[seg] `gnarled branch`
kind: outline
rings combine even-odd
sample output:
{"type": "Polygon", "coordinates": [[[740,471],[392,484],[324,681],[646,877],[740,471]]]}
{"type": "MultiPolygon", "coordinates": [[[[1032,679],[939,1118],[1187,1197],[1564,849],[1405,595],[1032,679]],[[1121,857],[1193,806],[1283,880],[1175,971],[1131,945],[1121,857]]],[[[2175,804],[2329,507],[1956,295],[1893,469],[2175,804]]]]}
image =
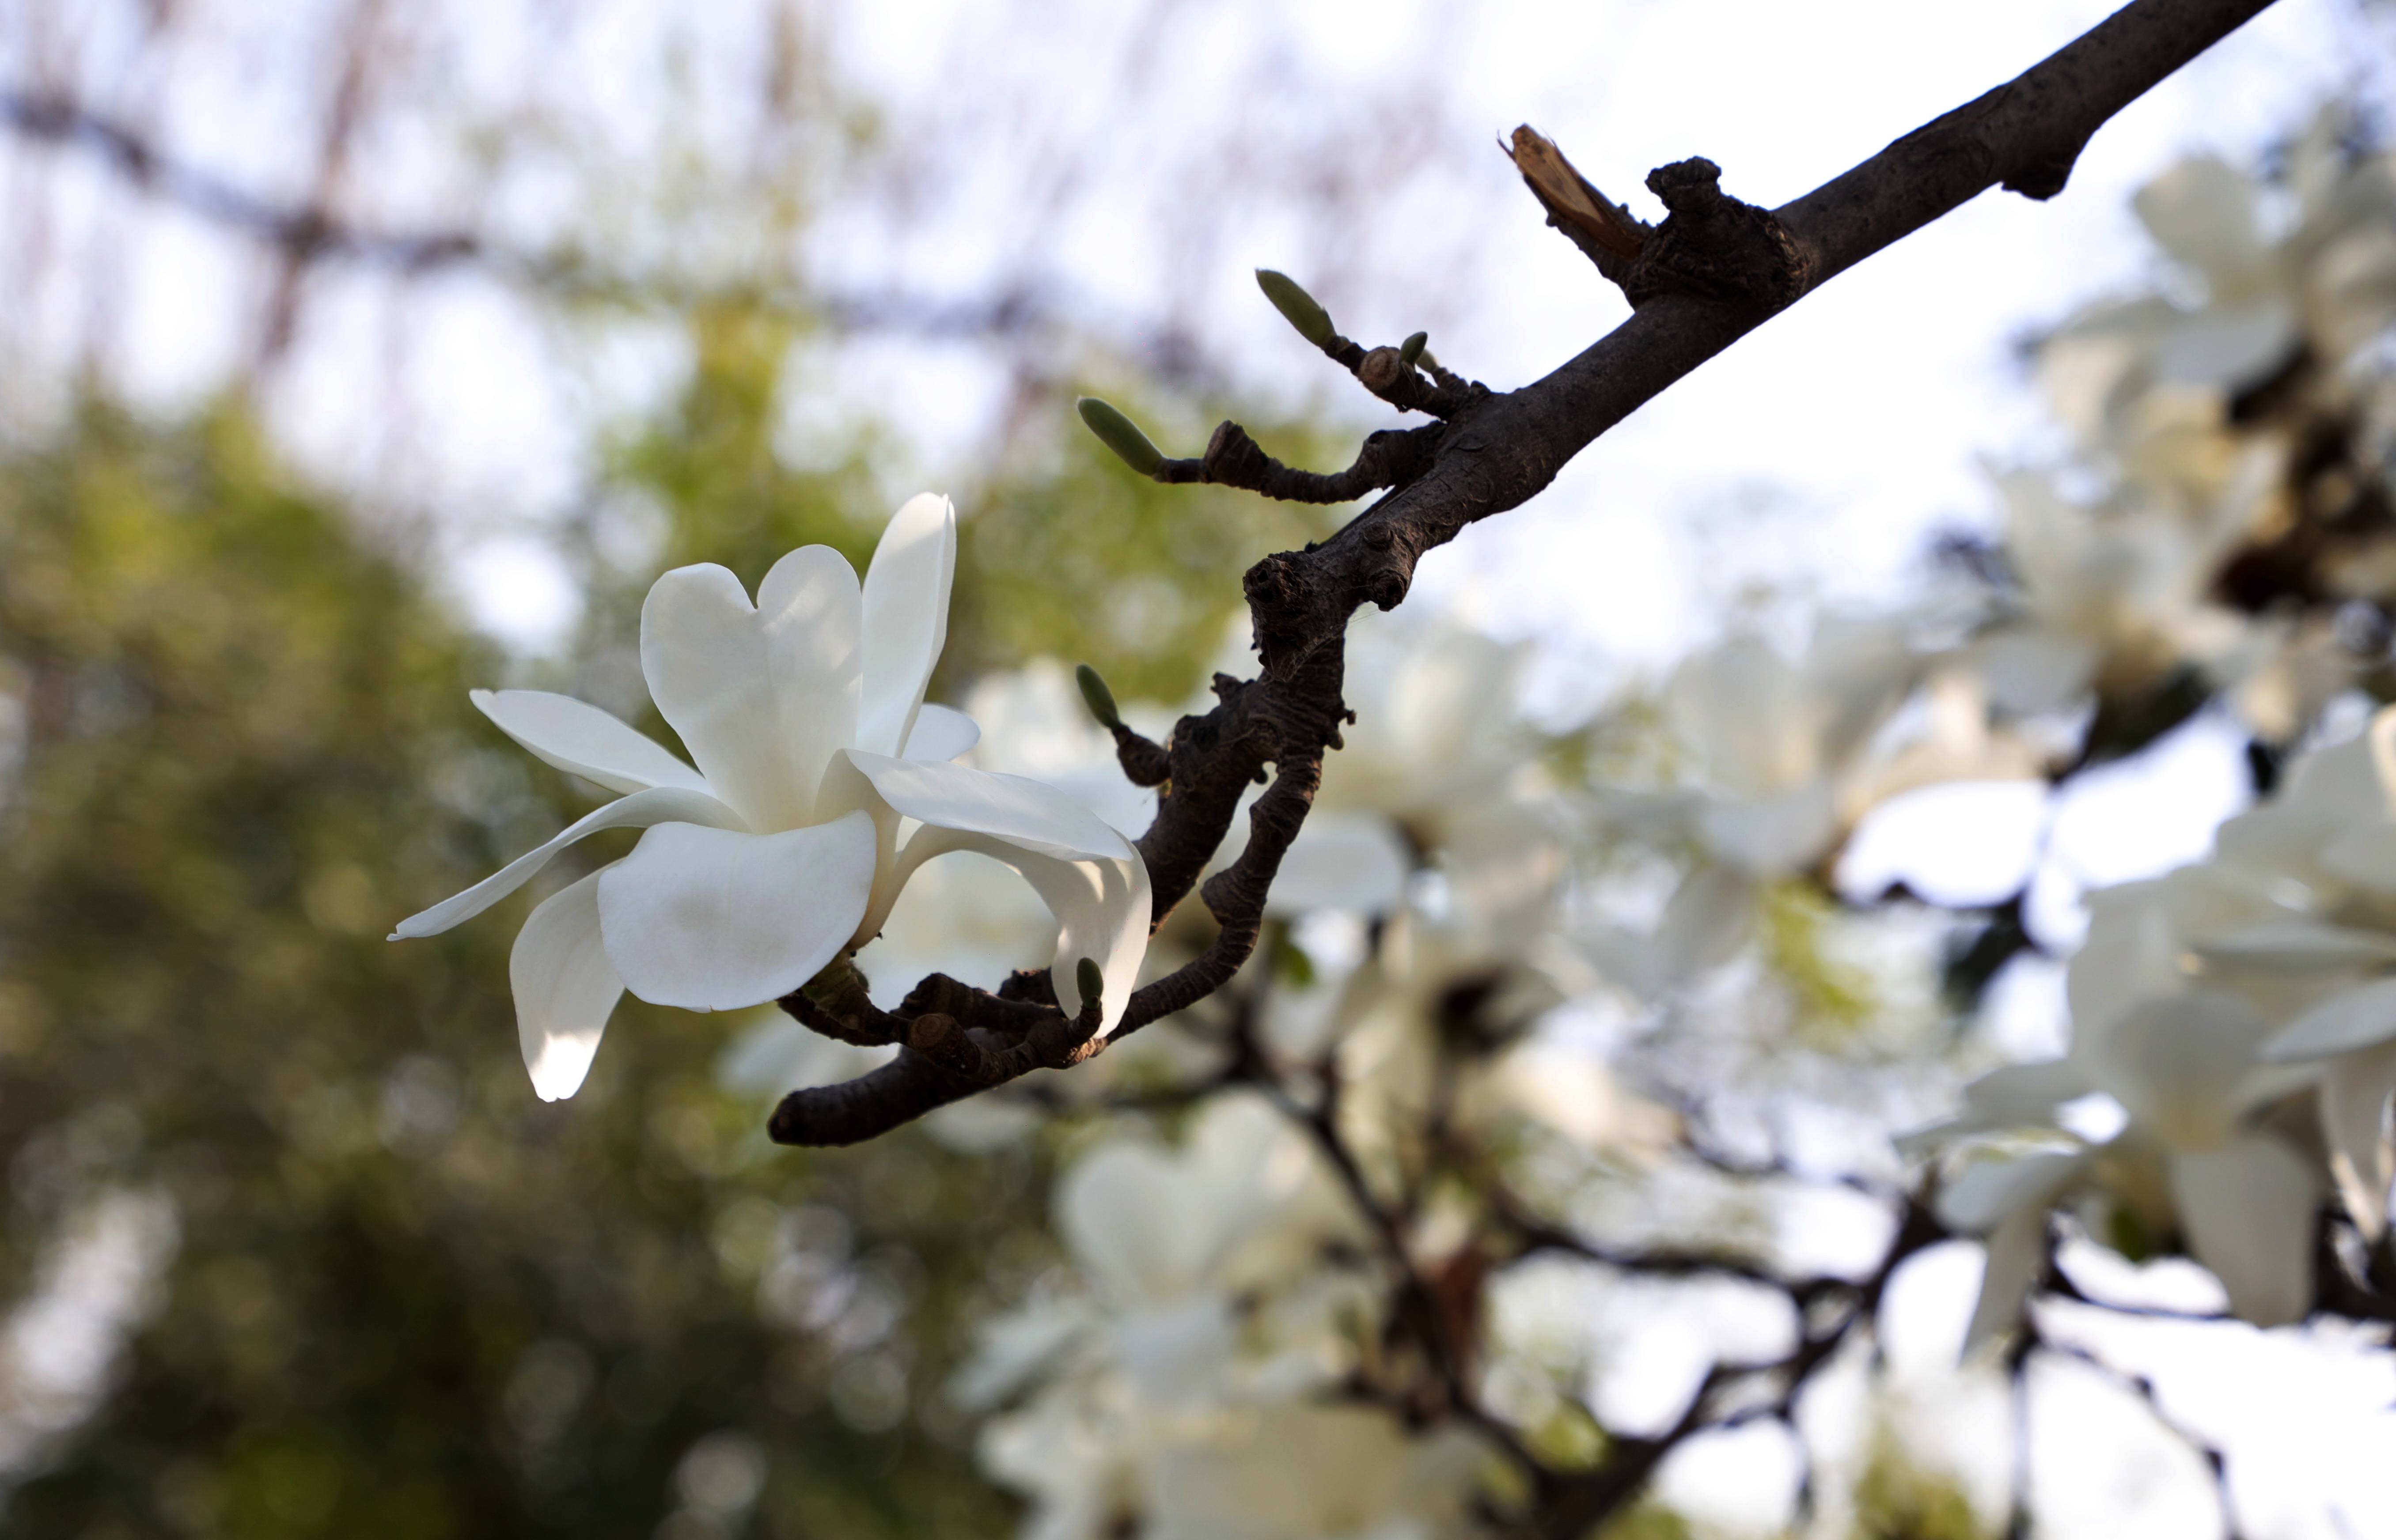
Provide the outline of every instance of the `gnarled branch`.
{"type": "MultiPolygon", "coordinates": [[[[1395,489],[1322,544],[1264,558],[1243,579],[1263,669],[1254,682],[1216,676],[1217,707],[1179,721],[1159,763],[1148,740],[1117,736],[1126,770],[1144,784],[1167,772],[1155,822],[1138,843],[1150,870],[1158,923],[1180,902],[1221,842],[1245,790],[1272,763],[1273,784],[1252,810],[1249,847],[1203,894],[1221,929],[1202,956],[1133,995],[1116,1036],[1192,1004],[1224,985],[1255,949],[1271,879],[1304,819],[1342,720],[1341,644],[1350,617],[1366,602],[1388,610],[1404,599],[1420,557],[1477,521],[1519,506],[1546,486],[1573,456],[1637,407],[1822,283],[1994,185],[2045,199],[2060,190],[2081,148],[2109,117],[2266,7],[2270,0],[2137,0],[2006,85],[1917,130],[1807,195],[1768,213],[1723,195],[1712,162],[1685,159],[1649,177],[1672,216],[1643,236],[1621,278],[1636,307],[1627,322],[1545,378],[1514,392],[1492,392],[1435,368],[1429,386],[1399,350],[1367,350],[1341,336],[1294,284],[1273,298],[1319,348],[1394,405],[1420,407],[1445,420],[1411,433],[1376,434],[1349,472],[1318,478],[1277,465],[1230,422],[1218,430],[1205,458],[1151,469],[1159,481],[1215,480],[1279,497],[1391,485],[1395,489]]],[[[850,1143],[992,1083],[944,1068],[911,1046],[891,1064],[846,1085],[794,1095],[775,1113],[772,1136],[791,1143],[850,1143]]],[[[1057,1042],[1063,1019],[1050,1004],[1051,1019],[993,1028],[1018,1074],[1044,1062],[1031,1039],[1057,1042]]],[[[941,1013],[973,1023],[973,1001],[941,1013]]],[[[1104,1047],[1092,1039],[1072,1050],[1084,1057],[1104,1047]]]]}

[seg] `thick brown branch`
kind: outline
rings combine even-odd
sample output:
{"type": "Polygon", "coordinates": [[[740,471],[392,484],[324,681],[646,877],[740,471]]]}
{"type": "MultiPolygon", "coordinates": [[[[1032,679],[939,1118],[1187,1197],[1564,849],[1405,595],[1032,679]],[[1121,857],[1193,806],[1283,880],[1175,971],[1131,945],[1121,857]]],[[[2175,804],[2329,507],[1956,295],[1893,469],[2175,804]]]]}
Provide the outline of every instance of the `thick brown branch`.
{"type": "MultiPolygon", "coordinates": [[[[1545,487],[1574,455],[1636,408],[1767,319],[1772,311],[1755,303],[1670,292],[1646,300],[1615,331],[1534,385],[1477,399],[1454,416],[1432,467],[1313,551],[1270,556],[1249,573],[1248,591],[1267,674],[1280,674],[1343,629],[1348,616],[1366,602],[1387,609],[1404,598],[1419,558],[1474,522],[1518,506],[1545,487]]],[[[2078,150],[2110,116],[2267,6],[2270,0],[2136,0],[2007,85],[1910,135],[1811,193],[1772,212],[1795,247],[1802,287],[1792,299],[1994,185],[2044,197],[2059,190],[2078,150]]]]}

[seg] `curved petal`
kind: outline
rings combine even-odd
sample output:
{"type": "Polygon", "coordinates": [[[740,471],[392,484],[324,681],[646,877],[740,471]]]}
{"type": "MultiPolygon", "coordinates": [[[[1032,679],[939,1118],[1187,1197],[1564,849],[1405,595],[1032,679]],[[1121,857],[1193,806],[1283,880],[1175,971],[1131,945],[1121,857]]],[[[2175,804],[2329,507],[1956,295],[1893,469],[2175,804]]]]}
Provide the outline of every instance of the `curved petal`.
{"type": "Polygon", "coordinates": [[[625,794],[655,787],[673,787],[706,793],[711,790],[699,773],[668,750],[605,710],[570,697],[548,692],[519,690],[470,690],[470,701],[514,741],[546,763],[625,794]]]}
{"type": "Polygon", "coordinates": [[[1963,1101],[1971,1113],[1991,1120],[1990,1128],[2050,1121],[2056,1109],[2088,1093],[2089,1087],[2082,1068],[2066,1058],[2010,1064],[1981,1075],[1963,1087],[1963,1101]]]}
{"type": "Polygon", "coordinates": [[[611,1013],[624,991],[622,982],[604,950],[597,896],[604,869],[572,883],[535,909],[520,932],[511,954],[510,974],[523,1055],[537,1094],[546,1102],[570,1097],[584,1081],[611,1013]]]}
{"type": "Polygon", "coordinates": [[[909,736],[902,759],[922,761],[953,761],[973,749],[981,737],[980,728],[968,714],[948,708],[927,703],[922,706],[913,727],[909,736]]]}
{"type": "Polygon", "coordinates": [[[875,793],[898,814],[938,827],[991,835],[1024,850],[1061,859],[1123,859],[1131,850],[1128,841],[1071,795],[1045,782],[943,763],[898,759],[852,750],[845,757],[870,781],[875,793]]]}
{"type": "Polygon", "coordinates": [[[2007,1217],[1985,1239],[1986,1259],[1980,1289],[1964,1335],[1961,1356],[1967,1360],[2008,1331],[2017,1321],[2044,1259],[2048,1211],[2041,1204],[2020,1209],[2007,1217]]]}
{"type": "Polygon", "coordinates": [[[2272,1062],[2298,1062],[2337,1055],[2396,1041],[2396,978],[2384,978],[2338,993],[2300,1013],[2288,1026],[2262,1046],[2258,1056],[2272,1062]]]}
{"type": "Polygon", "coordinates": [[[1953,1229],[1971,1234],[1987,1234],[2027,1209],[2043,1210],[2088,1162],[2084,1151],[2043,1151],[2017,1157],[1975,1161],[1937,1195],[1937,1209],[1940,1220],[1953,1229]]]}
{"type": "Polygon", "coordinates": [[[1023,848],[1002,838],[970,830],[927,827],[917,831],[899,856],[896,874],[898,886],[928,859],[958,850],[976,851],[1013,868],[1032,885],[1059,924],[1059,935],[1050,968],[1058,1002],[1069,1016],[1079,1013],[1083,1002],[1077,975],[1080,959],[1096,961],[1102,976],[1101,1037],[1114,1029],[1136,985],[1149,939],[1152,903],[1149,876],[1137,851],[1126,844],[1122,859],[1067,860],[1023,848]]]}
{"type": "Polygon", "coordinates": [[[2318,1087],[2318,1109],[2335,1181],[2365,1241],[2376,1244],[2388,1227],[2389,1191],[2396,1179],[2396,1145],[2391,1145],[2387,1116],[2389,1100],[2396,1092],[2396,1043],[2387,1043],[2334,1064],[2318,1087]]]}
{"type": "Polygon", "coordinates": [[[656,788],[632,793],[593,811],[534,850],[524,855],[482,882],[398,923],[389,939],[422,937],[443,932],[487,909],[527,882],[569,844],[599,830],[684,823],[724,829],[741,829],[739,817],[718,800],[704,793],[674,788],[656,788]]]}
{"type": "Polygon", "coordinates": [[[903,818],[876,790],[872,783],[856,763],[855,752],[834,754],[816,792],[817,816],[825,823],[860,811],[869,817],[874,831],[874,866],[869,899],[851,943],[862,947],[878,934],[899,895],[900,882],[897,868],[898,837],[903,818]]]}
{"type": "Polygon", "coordinates": [[[1730,960],[1750,930],[1761,896],[1757,882],[1742,869],[1710,861],[1687,873],[1668,901],[1650,945],[1643,949],[1655,983],[1660,987],[1677,986],[1730,960]]]}
{"type": "Polygon", "coordinates": [[[671,570],[654,583],[643,606],[640,648],[643,670],[652,697],[719,797],[739,813],[749,827],[761,832],[797,827],[808,820],[812,782],[800,782],[788,760],[767,647],[760,618],[737,578],[725,567],[707,564],[671,570]]]}
{"type": "Polygon", "coordinates": [[[887,525],[864,578],[862,649],[863,690],[856,745],[873,753],[897,755],[909,740],[926,684],[945,641],[956,550],[954,511],[947,498],[924,493],[904,503],[887,525]]]}
{"type": "Polygon", "coordinates": [[[792,778],[801,799],[810,797],[832,754],[855,741],[861,690],[861,595],[858,578],[847,559],[828,546],[811,545],[790,551],[768,571],[759,589],[757,609],[775,699],[784,759],[782,773],[792,778]]]}
{"type": "Polygon", "coordinates": [[[650,1002],[702,1011],[741,1008],[775,999],[805,984],[849,941],[872,887],[875,841],[872,819],[859,812],[828,824],[762,835],[677,823],[659,825],[645,835],[631,856],[604,871],[597,897],[607,953],[632,993],[650,1002]]]}
{"type": "Polygon", "coordinates": [[[2205,958],[2240,962],[2255,968],[2298,973],[2385,963],[2396,957],[2396,939],[2384,933],[2334,925],[2309,919],[2290,918],[2243,923],[2197,942],[2196,950],[2205,958]]]}
{"type": "Polygon", "coordinates": [[[2171,1162],[2171,1187],[2193,1255],[2222,1281],[2236,1314],[2259,1326],[2284,1324],[2303,1319],[2312,1295],[2312,1234],[2319,1184],[2312,1170],[2292,1150],[2267,1135],[2245,1135],[2211,1151],[2176,1156],[2171,1162]]]}
{"type": "Polygon", "coordinates": [[[2095,1088],[2111,1094],[2141,1126],[2175,1148],[2198,1148],[2217,1145],[2267,1091],[2280,1091],[2283,1070],[2257,1076],[2253,1057],[2270,1029],[2248,1002],[2225,992],[2207,989],[2153,1000],[2133,1009],[2098,1040],[2083,1058],[2095,1088]]]}
{"type": "Polygon", "coordinates": [[[2029,1062],[2003,1067],[1981,1076],[1963,1087],[1963,1106],[1952,1118],[1897,1134],[1891,1142],[1909,1160],[1971,1135],[2036,1125],[2057,1130],[2057,1112],[2061,1106],[2088,1094],[2092,1088],[2079,1064],[2069,1059],[2029,1062]]]}

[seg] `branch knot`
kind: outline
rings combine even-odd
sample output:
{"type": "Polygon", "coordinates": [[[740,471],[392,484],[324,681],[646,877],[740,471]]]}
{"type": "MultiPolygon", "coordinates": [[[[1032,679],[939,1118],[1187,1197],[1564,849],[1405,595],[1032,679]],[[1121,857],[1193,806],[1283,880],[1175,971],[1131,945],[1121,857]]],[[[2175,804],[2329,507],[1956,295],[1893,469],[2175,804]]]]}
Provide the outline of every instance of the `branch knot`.
{"type": "Polygon", "coordinates": [[[1644,243],[1621,285],[1634,308],[1664,295],[1678,294],[1778,310],[1804,293],[1810,277],[1803,250],[1775,214],[1725,194],[1719,187],[1720,166],[1704,157],[1695,157],[1652,170],[1645,183],[1671,213],[1644,243]]]}

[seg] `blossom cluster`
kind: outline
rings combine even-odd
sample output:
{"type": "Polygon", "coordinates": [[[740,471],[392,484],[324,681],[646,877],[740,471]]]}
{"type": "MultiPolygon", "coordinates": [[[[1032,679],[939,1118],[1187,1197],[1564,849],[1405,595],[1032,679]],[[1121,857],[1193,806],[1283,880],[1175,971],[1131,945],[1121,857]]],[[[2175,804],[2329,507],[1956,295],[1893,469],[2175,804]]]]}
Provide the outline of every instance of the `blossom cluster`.
{"type": "MultiPolygon", "coordinates": [[[[1785,1011],[1710,1059],[1708,1016],[1796,981],[1835,995],[1836,948],[1945,897],[1910,869],[1884,894],[1843,888],[1840,862],[1875,818],[1929,787],[2003,782],[2032,796],[2146,746],[2217,698],[2280,778],[2264,802],[2221,826],[2210,859],[2088,896],[2088,936],[2068,963],[2069,1049],[1971,1080],[1954,1114],[1889,1144],[1886,1115],[1857,1141],[1881,1178],[1937,1177],[1899,1212],[1988,1246],[1967,1349],[2004,1334],[2051,1268],[2057,1211],[2132,1255],[2182,1250],[2216,1274],[2235,1313],[2270,1326],[2313,1311],[2324,1199],[2365,1248],[2388,1245],[2396,1065],[2396,708],[2372,714],[2396,609],[2396,161],[2361,153],[2334,113],[2298,139],[2270,184],[2206,159],[2175,168],[2137,200],[2169,267],[2161,293],[2091,308],[2041,340],[2037,371],[2072,440],[2068,464],[1998,475],[1998,535],[1957,544],[1966,578],[1897,615],[1818,617],[1799,648],[1741,631],[1569,734],[1533,724],[1524,651],[1448,620],[1358,619],[1342,689],[1356,716],[1271,891],[1263,945],[1233,986],[1068,1071],[1041,1071],[933,1115],[933,1135],[972,1148],[1028,1138],[1066,1113],[1051,1215],[1066,1263],[983,1328],[953,1397],[982,1415],[985,1467],[1031,1500],[1028,1535],[1420,1540],[1471,1532],[1596,1425],[1583,1367],[1555,1370],[1548,1338],[1586,1338],[1590,1297],[1525,1264],[1639,1268],[1588,1218],[1603,1209],[1671,1210],[1684,1245],[1651,1270],[1784,1290],[1794,1334],[1827,1297],[1876,1297],[1914,1233],[1900,1227],[1879,1280],[1789,1280],[1687,1203],[1687,1169],[1790,1175],[1775,1155],[1743,1167],[1699,1145],[1708,1103],[1880,1111],[1961,1079],[1945,1010],[1922,988],[1913,1036],[1890,1031],[1892,977],[1925,978],[1947,923],[1889,930],[1910,950],[1844,1006],[1883,1029],[1790,1049],[1785,1011]]],[[[652,697],[692,763],[588,705],[524,691],[477,695],[492,722],[541,759],[624,796],[398,933],[428,936],[491,907],[589,832],[645,829],[632,855],[575,881],[531,911],[512,967],[526,1061],[540,1095],[571,1095],[620,993],[699,1010],[752,1008],[852,964],[885,1010],[934,970],[983,986],[1044,964],[1068,1013],[1094,961],[1109,1029],[1132,991],[1206,943],[1191,905],[1156,927],[1136,840],[1154,812],[1058,662],[980,678],[957,711],[923,701],[945,633],[954,514],[928,497],[899,510],[862,582],[829,550],[793,551],[750,595],[720,567],[669,572],[644,609],[641,657],[652,697]]],[[[726,1088],[774,1094],[853,1074],[897,1048],[856,1049],[769,1013],[725,1058],[726,1088]]],[[[1780,1361],[1783,1422],[1814,1358],[1809,1336],[1780,1361]]],[[[1162,739],[1173,712],[1132,704],[1123,714],[1162,739]]]]}
{"type": "Polygon", "coordinates": [[[2360,1234],[2375,1245],[2386,1234],[2396,1156],[2385,1118],[2396,1081],[2396,709],[2388,710],[2361,735],[2299,758],[2274,797],[2221,826],[2212,859],[2096,895],[2087,941],[2070,962],[2070,1049],[2063,1057],[2003,1068],[1965,1086],[1959,1117],[1911,1136],[1919,1145],[1980,1147],[1940,1197],[1941,1214],[1959,1229],[1990,1237],[1990,1260],[1972,1333],[1982,1339],[2007,1326],[2046,1259],[2050,1208],[2078,1202],[2092,1231],[2146,1250],[2173,1236],[2220,1279],[2234,1311],[2262,1326],[2301,1320],[2313,1302],[2316,1207],[2332,1187],[2360,1234]],[[2092,1137],[2085,1114],[2093,1099],[2118,1125],[2092,1137]]]}

